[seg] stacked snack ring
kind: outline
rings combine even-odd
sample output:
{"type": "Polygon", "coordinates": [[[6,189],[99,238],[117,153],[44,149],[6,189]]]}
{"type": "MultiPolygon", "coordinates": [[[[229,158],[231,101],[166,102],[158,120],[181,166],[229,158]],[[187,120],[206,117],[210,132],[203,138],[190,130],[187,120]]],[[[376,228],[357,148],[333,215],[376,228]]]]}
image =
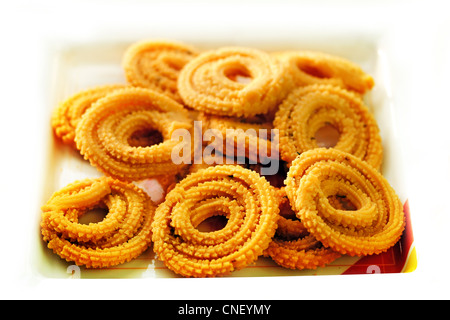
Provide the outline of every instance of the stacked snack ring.
{"type": "Polygon", "coordinates": [[[191,130],[192,122],[183,106],[165,96],[147,89],[130,87],[122,90],[118,90],[97,101],[85,114],[77,127],[75,140],[81,153],[94,166],[104,173],[115,178],[129,181],[133,181],[166,174],[175,174],[183,168],[184,163],[176,164],[172,159],[172,149],[180,143],[172,139],[172,133],[178,129],[191,130]],[[163,139],[162,143],[145,147],[130,145],[129,139],[134,133],[150,128],[160,132],[163,139]]]}
{"type": "Polygon", "coordinates": [[[359,66],[343,58],[319,52],[307,51],[288,51],[275,54],[278,59],[289,62],[290,66],[289,70],[292,74],[293,80],[296,86],[303,86],[313,84],[329,84],[334,85],[363,94],[371,89],[374,85],[374,81],[372,77],[364,72],[359,66]]]}
{"type": "Polygon", "coordinates": [[[76,146],[74,139],[75,139],[75,129],[82,116],[90,107],[94,102],[117,89],[123,88],[126,86],[119,84],[115,85],[109,85],[101,86],[81,91],[73,95],[58,105],[53,112],[51,120],[51,124],[55,135],[65,143],[75,148],[76,146]]]}
{"type": "Polygon", "coordinates": [[[108,177],[93,179],[88,179],[72,183],[53,194],[42,210],[41,229],[44,241],[48,242],[48,247],[63,259],[91,268],[111,267],[131,260],[137,257],[147,249],[151,243],[151,225],[156,207],[145,193],[133,184],[119,181],[108,177]],[[78,223],[78,218],[95,208],[108,208],[108,213],[101,222],[85,224],[78,223]]]}
{"type": "Polygon", "coordinates": [[[164,94],[181,103],[182,102],[177,89],[177,81],[180,71],[184,66],[188,62],[198,54],[196,49],[186,44],[172,41],[140,41],[130,46],[125,53],[122,63],[127,81],[134,86],[152,89],[164,94]]]}
{"type": "Polygon", "coordinates": [[[378,170],[381,166],[383,155],[382,143],[377,123],[374,117],[358,95],[344,89],[330,85],[311,85],[293,90],[279,107],[274,122],[274,127],[279,129],[280,157],[290,163],[300,154],[308,150],[319,147],[316,141],[315,135],[318,130],[328,125],[336,128],[340,135],[337,143],[333,148],[350,153],[368,162],[378,170]]]}
{"type": "Polygon", "coordinates": [[[259,114],[268,114],[274,111],[281,99],[283,99],[292,86],[292,81],[286,69],[287,64],[279,61],[265,52],[255,49],[236,47],[227,47],[205,52],[193,59],[181,70],[178,80],[178,91],[186,105],[194,109],[212,114],[226,116],[251,116],[259,114]],[[250,79],[245,81],[238,79],[250,79]]]}
{"type": "Polygon", "coordinates": [[[279,209],[275,190],[268,182],[257,173],[239,166],[223,165],[200,170],[189,175],[176,185],[156,211],[155,219],[152,225],[154,250],[158,257],[171,270],[178,274],[188,277],[208,277],[224,275],[244,267],[256,260],[268,246],[276,230],[279,209]],[[211,232],[201,232],[195,228],[200,222],[213,215],[223,215],[228,217],[228,222],[223,229],[211,232]]]}
{"type": "Polygon", "coordinates": [[[382,175],[374,168],[364,161],[348,153],[333,149],[320,148],[305,152],[293,162],[286,179],[286,193],[297,216],[312,235],[324,245],[339,253],[354,256],[377,254],[385,251],[394,245],[400,238],[405,226],[405,219],[401,202],[393,189],[382,175]],[[355,206],[357,210],[343,210],[334,208],[328,199],[333,196],[346,197],[355,206]]]}

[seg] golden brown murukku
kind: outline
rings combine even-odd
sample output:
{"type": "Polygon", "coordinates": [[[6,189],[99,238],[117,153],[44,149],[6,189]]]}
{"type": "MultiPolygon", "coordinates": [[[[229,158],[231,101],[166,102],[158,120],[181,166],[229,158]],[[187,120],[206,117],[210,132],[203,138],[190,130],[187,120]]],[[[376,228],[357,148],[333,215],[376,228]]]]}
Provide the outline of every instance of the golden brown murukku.
{"type": "Polygon", "coordinates": [[[151,225],[156,207],[145,193],[132,183],[123,182],[107,177],[102,177],[95,179],[86,179],[72,183],[53,194],[46,204],[42,208],[41,232],[44,240],[51,249],[63,259],[74,262],[78,265],[83,265],[89,268],[98,268],[109,267],[127,262],[137,257],[151,245],[151,225]],[[106,209],[107,213],[102,221],[87,224],[79,223],[79,218],[95,209],[106,209]]]}
{"type": "Polygon", "coordinates": [[[319,147],[315,136],[317,131],[326,126],[333,126],[339,133],[339,139],[333,148],[350,153],[368,162],[378,170],[381,166],[383,155],[382,143],[377,122],[372,114],[359,96],[354,93],[338,87],[329,85],[311,85],[296,89],[281,103],[274,121],[274,127],[279,129],[280,156],[284,161],[291,162],[300,154],[308,150],[319,147]]]}
{"type": "Polygon", "coordinates": [[[342,255],[330,249],[325,247],[311,235],[307,235],[307,236],[293,240],[285,240],[277,238],[274,238],[265,252],[265,256],[268,256],[279,265],[285,268],[301,270],[306,269],[315,269],[319,267],[323,267],[341,257],[342,255]]]}
{"type": "Polygon", "coordinates": [[[242,268],[255,261],[267,247],[276,229],[279,208],[275,191],[269,183],[256,172],[235,165],[221,165],[201,170],[188,176],[176,185],[174,189],[167,195],[165,200],[158,208],[152,225],[154,250],[158,258],[171,270],[180,275],[187,277],[208,277],[225,275],[242,268]],[[227,217],[228,221],[223,229],[210,232],[201,232],[195,228],[200,222],[214,215],[222,215],[227,217]]]}
{"type": "Polygon", "coordinates": [[[131,87],[119,90],[97,101],[85,114],[77,127],[75,140],[82,155],[94,166],[107,175],[120,179],[132,181],[168,174],[176,174],[185,164],[177,164],[172,161],[172,149],[181,143],[172,139],[172,135],[176,129],[191,130],[192,122],[183,106],[168,97],[148,89],[131,87]],[[163,139],[161,143],[149,146],[138,146],[130,145],[129,139],[137,132],[142,130],[154,130],[160,133],[163,139]]]}
{"type": "Polygon", "coordinates": [[[231,117],[224,117],[202,113],[198,117],[198,121],[202,121],[202,127],[204,139],[204,144],[210,145],[213,148],[228,157],[239,159],[248,158],[252,163],[264,162],[272,156],[273,147],[271,141],[271,130],[273,126],[271,122],[264,119],[255,118],[251,119],[246,119],[231,117]]]}
{"type": "Polygon", "coordinates": [[[251,116],[259,114],[269,114],[274,111],[279,103],[291,88],[292,81],[284,63],[279,61],[265,52],[256,49],[236,47],[226,47],[202,53],[185,65],[181,71],[178,80],[178,89],[181,96],[186,105],[194,109],[216,115],[231,116],[251,116]],[[240,81],[244,78],[249,81],[240,81]]]}
{"type": "Polygon", "coordinates": [[[289,62],[289,71],[292,75],[295,86],[304,86],[312,84],[328,84],[337,86],[363,94],[373,88],[374,84],[373,78],[362,70],[360,66],[344,58],[320,52],[308,51],[288,51],[276,53],[276,57],[281,60],[289,62]]]}
{"type": "Polygon", "coordinates": [[[279,213],[280,217],[278,221],[278,224],[276,232],[276,236],[281,239],[290,240],[299,238],[308,235],[308,231],[307,230],[296,216],[295,212],[292,209],[288,198],[286,194],[285,187],[277,188],[277,196],[279,200],[279,207],[280,211],[279,213]]]}
{"type": "Polygon", "coordinates": [[[90,107],[94,102],[117,89],[123,88],[126,86],[119,84],[115,85],[108,85],[95,87],[81,91],[71,96],[59,104],[57,108],[54,109],[51,119],[51,124],[55,135],[65,143],[76,149],[75,138],[75,129],[82,116],[90,107]]]}
{"type": "Polygon", "coordinates": [[[151,89],[167,95],[181,104],[182,101],[178,93],[177,85],[177,81],[180,71],[184,66],[188,62],[198,54],[197,49],[184,43],[164,40],[144,40],[133,44],[128,48],[124,55],[122,63],[127,81],[134,86],[151,89]]]}
{"type": "Polygon", "coordinates": [[[264,252],[264,255],[269,257],[279,265],[286,268],[301,270],[304,269],[314,269],[325,266],[340,257],[340,254],[330,249],[325,247],[310,234],[306,228],[296,216],[292,209],[284,187],[278,189],[278,194],[280,205],[280,216],[275,236],[269,246],[264,252]]]}
{"type": "Polygon", "coordinates": [[[405,226],[405,219],[401,202],[393,189],[388,182],[376,169],[366,162],[348,153],[334,149],[319,148],[304,152],[291,164],[286,181],[286,193],[297,216],[312,235],[325,246],[340,253],[355,256],[377,254],[385,251],[394,245],[400,238],[405,226]],[[334,208],[328,199],[333,196],[344,197],[351,201],[357,210],[343,210],[334,208]]]}

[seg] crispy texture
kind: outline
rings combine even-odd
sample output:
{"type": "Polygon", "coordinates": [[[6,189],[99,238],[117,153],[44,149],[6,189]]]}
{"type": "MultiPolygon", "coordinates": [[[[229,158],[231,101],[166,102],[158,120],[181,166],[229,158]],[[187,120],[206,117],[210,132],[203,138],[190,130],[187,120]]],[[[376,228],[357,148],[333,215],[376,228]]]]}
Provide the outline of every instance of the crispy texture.
{"type": "Polygon", "coordinates": [[[238,157],[246,157],[254,163],[263,162],[272,156],[271,131],[273,127],[272,123],[263,119],[250,119],[246,120],[233,117],[227,117],[211,115],[205,113],[201,113],[198,119],[202,122],[203,134],[208,131],[213,132],[218,136],[223,137],[222,141],[204,141],[205,144],[209,144],[224,155],[235,158],[238,157]]]}
{"type": "Polygon", "coordinates": [[[55,135],[63,142],[76,149],[75,136],[75,131],[76,127],[84,113],[89,109],[94,102],[112,92],[126,86],[119,84],[115,85],[108,85],[91,88],[81,91],[71,96],[59,104],[57,108],[55,108],[52,114],[51,123],[55,135]]]}
{"type": "Polygon", "coordinates": [[[152,227],[153,233],[154,250],[159,258],[168,268],[176,273],[186,277],[209,277],[226,275],[235,270],[243,268],[257,259],[268,246],[275,232],[279,210],[275,191],[266,180],[253,171],[232,165],[220,165],[201,170],[189,175],[177,185],[167,196],[165,201],[158,207],[152,227]],[[197,231],[196,226],[207,218],[217,214],[227,216],[228,222],[223,229],[208,233],[197,231]]]}
{"type": "Polygon", "coordinates": [[[86,113],[77,127],[75,140],[82,155],[94,166],[105,174],[118,179],[133,181],[168,174],[175,174],[183,168],[184,164],[175,164],[172,160],[172,148],[180,143],[171,139],[173,132],[177,129],[184,129],[191,130],[192,122],[183,106],[163,95],[147,89],[130,87],[125,89],[119,90],[97,101],[86,113]],[[164,141],[158,144],[144,147],[130,145],[129,139],[135,132],[149,127],[160,132],[164,141]]]}
{"type": "Polygon", "coordinates": [[[363,94],[372,89],[374,85],[374,81],[372,77],[364,72],[359,66],[346,59],[336,56],[320,52],[310,51],[287,51],[274,54],[278,59],[288,62],[290,66],[288,71],[292,74],[293,80],[296,86],[304,86],[312,84],[329,84],[337,86],[363,94]]]}
{"type": "Polygon", "coordinates": [[[151,245],[151,225],[156,207],[142,190],[132,184],[105,177],[101,178],[80,180],[70,184],[55,193],[42,208],[41,230],[43,239],[52,250],[63,259],[74,262],[78,265],[83,265],[89,268],[101,268],[114,266],[131,260],[137,257],[151,245]],[[95,208],[107,208],[108,212],[104,219],[99,223],[82,224],[78,223],[78,218],[95,208]]]}
{"type": "Polygon", "coordinates": [[[326,246],[342,254],[361,256],[381,253],[393,246],[400,238],[406,224],[401,202],[394,190],[383,176],[374,168],[366,162],[348,153],[334,149],[318,148],[305,152],[295,160],[289,170],[286,180],[286,193],[297,216],[312,235],[326,246]],[[348,198],[357,208],[353,211],[336,209],[328,202],[328,197],[336,195],[348,198]]]}
{"type": "Polygon", "coordinates": [[[318,147],[315,137],[316,131],[327,125],[331,125],[339,131],[340,135],[338,142],[333,148],[350,153],[366,161],[379,170],[382,164],[383,152],[382,143],[378,126],[374,117],[359,96],[347,90],[331,85],[311,85],[305,87],[301,87],[291,92],[279,107],[274,122],[274,127],[279,129],[280,154],[282,159],[290,163],[301,153],[318,147]]]}
{"type": "Polygon", "coordinates": [[[144,40],[135,43],[128,47],[124,55],[122,63],[126,78],[131,85],[155,90],[168,96],[180,103],[182,103],[177,87],[177,82],[180,71],[188,61],[198,55],[198,50],[192,46],[179,42],[163,40],[144,40]]]}
{"type": "Polygon", "coordinates": [[[279,217],[276,233],[269,246],[264,252],[264,256],[268,256],[279,265],[286,268],[301,270],[304,269],[314,269],[325,266],[340,257],[342,255],[324,246],[311,235],[301,221],[295,218],[295,213],[291,208],[290,203],[285,191],[284,186],[277,191],[280,204],[280,219],[279,217]]]}
{"type": "Polygon", "coordinates": [[[286,72],[287,64],[279,61],[272,57],[268,53],[255,49],[236,47],[225,47],[202,53],[185,65],[181,71],[178,80],[178,89],[181,96],[186,105],[194,109],[212,114],[226,116],[251,116],[259,114],[269,114],[275,111],[278,104],[292,87],[292,81],[288,72],[286,72]],[[246,83],[237,80],[238,76],[251,78],[250,82],[246,83]]]}
{"type": "Polygon", "coordinates": [[[106,177],[77,181],[56,192],[42,208],[41,233],[50,248],[63,259],[91,268],[111,267],[134,259],[153,244],[155,256],[176,274],[185,277],[211,277],[228,275],[253,263],[261,256],[269,257],[282,267],[301,270],[322,267],[343,255],[362,256],[384,252],[397,243],[406,225],[400,200],[381,173],[383,150],[377,122],[363,101],[363,95],[374,87],[373,78],[352,62],[333,55],[310,51],[288,51],[273,53],[242,47],[223,47],[203,52],[184,43],[164,40],[145,40],[130,45],[123,56],[122,65],[128,85],[109,85],[79,92],[61,103],[52,114],[52,127],[57,137],[74,148],[106,177]],[[171,137],[177,129],[186,129],[191,135],[191,165],[173,163],[172,149],[181,145],[171,137]],[[320,148],[319,132],[328,125],[340,132],[337,144],[331,148],[320,148]],[[278,174],[262,177],[265,157],[273,161],[273,145],[281,157],[278,174]],[[108,212],[101,222],[86,224],[78,223],[81,215],[100,208],[108,212]],[[205,232],[203,221],[221,217],[220,229],[205,232]],[[202,143],[194,142],[194,120],[202,121],[202,143]],[[219,133],[225,140],[208,140],[209,129],[219,133]],[[272,137],[270,129],[278,129],[279,136],[272,137]],[[215,153],[208,153],[207,146],[213,146],[215,153]],[[233,129],[234,139],[226,140],[233,129]],[[239,143],[245,138],[242,151],[239,143]],[[266,135],[259,129],[268,129],[266,135]],[[202,154],[201,162],[196,156],[202,154]]]}

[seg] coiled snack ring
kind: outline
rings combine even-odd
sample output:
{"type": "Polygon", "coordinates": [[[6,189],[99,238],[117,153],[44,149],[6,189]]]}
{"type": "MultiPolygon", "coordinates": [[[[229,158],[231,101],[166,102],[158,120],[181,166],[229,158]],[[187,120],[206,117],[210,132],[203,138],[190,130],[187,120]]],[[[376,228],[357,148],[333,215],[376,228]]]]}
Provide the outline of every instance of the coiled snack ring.
{"type": "Polygon", "coordinates": [[[84,114],[91,106],[95,102],[115,90],[126,87],[124,85],[118,84],[116,85],[105,85],[83,90],[71,96],[58,105],[52,113],[51,124],[55,134],[62,142],[76,149],[75,134],[76,127],[84,114]]]}
{"type": "Polygon", "coordinates": [[[268,246],[275,232],[278,216],[278,205],[275,189],[263,178],[256,172],[235,165],[222,165],[200,170],[189,175],[175,186],[168,194],[165,200],[158,208],[152,225],[154,250],[158,257],[168,268],[176,273],[186,277],[210,277],[224,275],[242,268],[255,261],[268,246]],[[220,230],[209,232],[201,232],[195,228],[201,222],[214,215],[222,215],[228,218],[226,226],[220,230]]]}
{"type": "Polygon", "coordinates": [[[279,107],[274,122],[274,127],[279,129],[280,156],[284,161],[291,162],[300,154],[308,150],[319,147],[315,137],[316,132],[323,127],[329,125],[335,128],[339,133],[338,141],[333,148],[350,153],[366,161],[379,170],[381,166],[383,155],[382,143],[377,123],[374,117],[358,95],[347,90],[331,85],[312,85],[301,87],[291,92],[279,107]]]}
{"type": "Polygon", "coordinates": [[[179,93],[186,105],[194,109],[215,115],[234,116],[249,116],[270,113],[274,111],[278,104],[292,87],[292,81],[286,69],[286,64],[279,61],[265,52],[255,49],[236,47],[226,47],[202,53],[185,65],[181,71],[178,80],[178,87],[179,93]],[[245,81],[239,81],[239,77],[245,79],[245,81]]]}
{"type": "Polygon", "coordinates": [[[98,268],[109,267],[129,261],[137,257],[147,249],[151,243],[151,225],[156,207],[151,201],[147,194],[133,184],[119,181],[108,177],[93,179],[87,179],[74,182],[55,192],[42,209],[41,231],[43,236],[43,240],[48,243],[48,247],[65,260],[74,262],[78,265],[83,265],[89,268],[98,268]],[[85,224],[77,222],[80,217],[95,208],[107,209],[107,214],[101,222],[85,224]]]}
{"type": "Polygon", "coordinates": [[[197,50],[191,46],[180,42],[160,40],[154,40],[152,41],[144,40],[135,43],[128,48],[124,55],[122,63],[127,81],[134,86],[151,89],[167,95],[178,102],[182,102],[177,89],[177,82],[180,71],[184,66],[188,62],[198,54],[197,50]]]}
{"type": "Polygon", "coordinates": [[[286,193],[297,216],[310,233],[325,246],[343,254],[354,256],[377,254],[385,251],[394,245],[400,238],[405,226],[405,219],[401,202],[394,190],[383,176],[374,168],[366,162],[348,153],[334,149],[319,148],[304,152],[292,163],[285,181],[286,185],[286,193]],[[329,199],[333,197],[346,198],[355,206],[356,210],[348,210],[336,209],[329,199]]]}
{"type": "Polygon", "coordinates": [[[292,74],[293,80],[296,86],[304,86],[314,84],[328,84],[337,86],[363,94],[373,88],[374,84],[373,78],[362,70],[361,67],[346,59],[326,53],[310,51],[285,51],[276,53],[276,57],[283,61],[287,61],[290,66],[289,70],[292,74]]]}
{"type": "Polygon", "coordinates": [[[75,140],[82,155],[94,166],[107,175],[121,180],[133,181],[166,174],[176,174],[185,164],[175,164],[172,160],[172,149],[180,143],[172,139],[172,133],[177,129],[191,129],[192,122],[185,108],[175,101],[163,95],[148,89],[131,87],[116,91],[97,101],[85,114],[77,127],[75,140]],[[149,146],[136,146],[129,143],[133,134],[143,130],[154,130],[160,132],[163,139],[162,143],[149,146]]]}
{"type": "Polygon", "coordinates": [[[315,269],[318,267],[322,267],[340,257],[342,255],[328,248],[325,248],[316,238],[309,233],[300,220],[296,219],[285,192],[285,187],[278,189],[278,194],[280,201],[280,216],[276,233],[268,248],[264,251],[264,255],[269,257],[279,265],[287,268],[300,270],[305,269],[315,269]]]}

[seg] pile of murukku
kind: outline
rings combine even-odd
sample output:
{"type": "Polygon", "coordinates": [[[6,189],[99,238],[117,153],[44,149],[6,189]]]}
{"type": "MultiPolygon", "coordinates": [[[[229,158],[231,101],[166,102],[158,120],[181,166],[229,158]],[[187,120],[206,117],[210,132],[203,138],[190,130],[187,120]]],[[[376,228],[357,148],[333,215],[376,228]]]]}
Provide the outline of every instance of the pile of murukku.
{"type": "Polygon", "coordinates": [[[56,138],[75,150],[104,176],[74,182],[54,193],[42,208],[41,231],[47,246],[63,259],[90,268],[105,268],[131,261],[150,247],[168,269],[183,277],[207,277],[224,276],[253,264],[261,257],[269,258],[282,268],[302,270],[324,267],[344,255],[359,256],[378,254],[397,244],[405,227],[405,218],[399,198],[382,174],[383,150],[379,127],[364,95],[374,87],[374,80],[355,63],[334,55],[306,50],[269,52],[253,48],[230,46],[204,50],[181,42],[162,40],[146,40],[131,44],[124,53],[122,63],[125,83],[88,88],[72,95],[56,107],[52,115],[51,124],[56,138]],[[104,210],[104,218],[98,222],[83,223],[81,218],[96,210],[104,210]],[[274,171],[263,170],[274,165],[274,171]]]}

